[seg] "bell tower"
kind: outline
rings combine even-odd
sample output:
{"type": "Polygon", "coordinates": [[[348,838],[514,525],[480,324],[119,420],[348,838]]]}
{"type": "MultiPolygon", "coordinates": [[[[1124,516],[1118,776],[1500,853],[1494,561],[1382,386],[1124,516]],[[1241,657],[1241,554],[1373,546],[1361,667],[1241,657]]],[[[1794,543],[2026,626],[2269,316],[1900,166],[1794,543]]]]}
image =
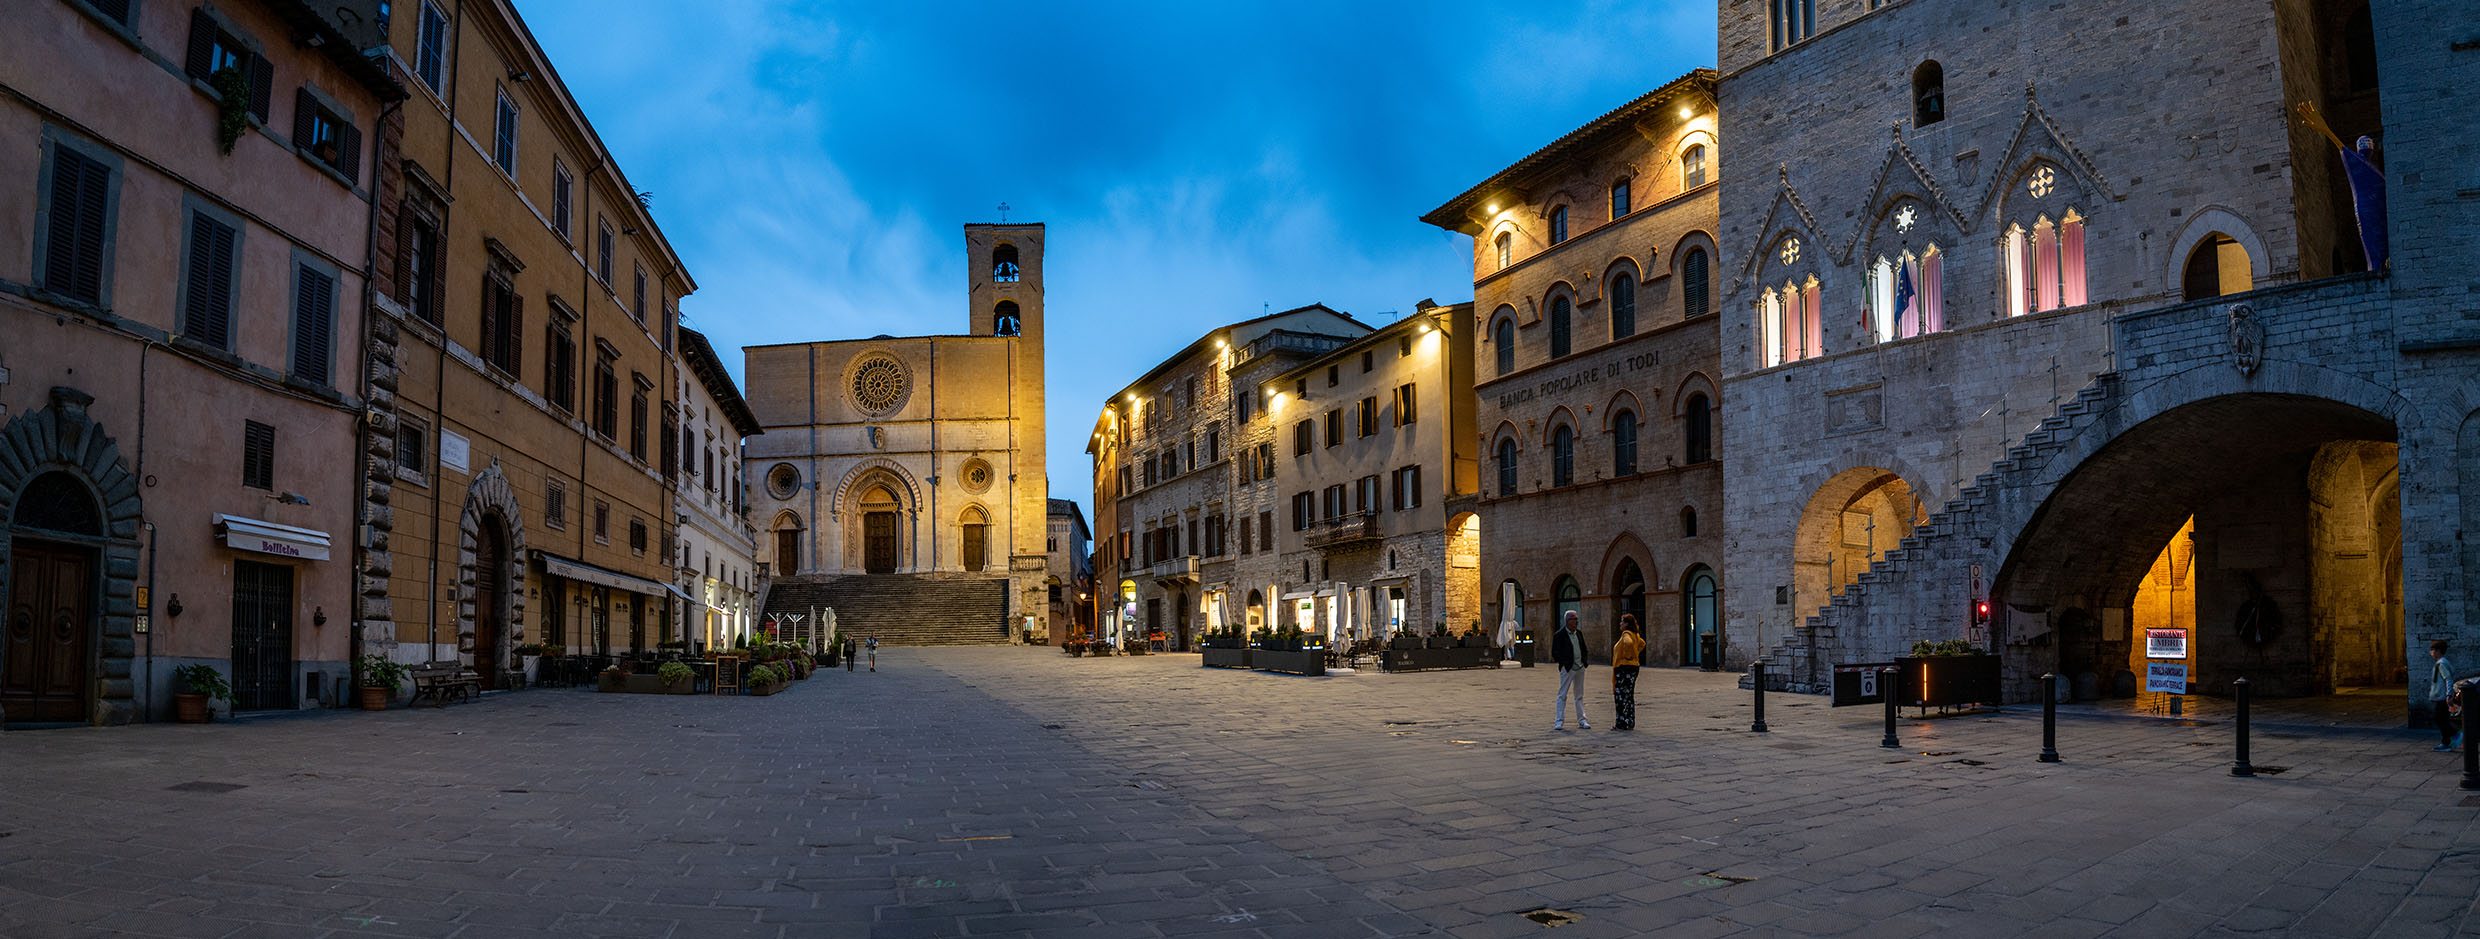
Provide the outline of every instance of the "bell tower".
{"type": "Polygon", "coordinates": [[[1009,454],[1007,460],[1009,562],[1011,634],[1020,636],[1026,616],[1034,617],[1037,630],[1048,631],[1047,552],[1046,398],[1044,372],[1044,226],[1040,223],[967,224],[966,229],[969,314],[968,335],[1009,339],[1009,454]]]}

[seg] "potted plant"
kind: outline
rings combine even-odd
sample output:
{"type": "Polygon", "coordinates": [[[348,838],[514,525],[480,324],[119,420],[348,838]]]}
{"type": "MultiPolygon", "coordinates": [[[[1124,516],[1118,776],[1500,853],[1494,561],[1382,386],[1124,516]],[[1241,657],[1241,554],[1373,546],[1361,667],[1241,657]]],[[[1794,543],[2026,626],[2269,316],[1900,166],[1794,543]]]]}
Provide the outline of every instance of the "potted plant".
{"type": "Polygon", "coordinates": [[[695,671],[692,667],[680,662],[665,662],[658,670],[657,676],[665,693],[685,694],[693,692],[695,671]]]}
{"type": "Polygon", "coordinates": [[[365,654],[360,660],[359,702],[362,709],[373,711],[385,710],[389,702],[401,687],[408,673],[408,667],[380,656],[365,654]]]}
{"type": "Polygon", "coordinates": [[[518,645],[514,651],[519,657],[521,665],[521,674],[529,680],[540,682],[539,670],[541,659],[546,655],[546,649],[541,643],[529,642],[518,645]]]}
{"type": "Polygon", "coordinates": [[[174,694],[176,718],[180,723],[204,723],[211,719],[209,699],[231,702],[231,689],[224,676],[211,665],[201,663],[176,668],[173,674],[179,685],[187,690],[174,694]]]}
{"type": "Polygon", "coordinates": [[[630,672],[624,663],[616,663],[604,669],[598,676],[596,689],[600,692],[616,692],[624,690],[630,672]]]}

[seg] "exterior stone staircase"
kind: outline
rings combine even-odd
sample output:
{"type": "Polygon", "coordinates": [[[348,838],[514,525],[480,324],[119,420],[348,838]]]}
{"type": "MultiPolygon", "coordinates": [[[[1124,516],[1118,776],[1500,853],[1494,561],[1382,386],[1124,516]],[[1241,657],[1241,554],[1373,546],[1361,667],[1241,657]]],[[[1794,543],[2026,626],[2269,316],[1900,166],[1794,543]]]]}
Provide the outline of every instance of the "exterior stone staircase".
{"type": "MultiPolygon", "coordinates": [[[[2111,419],[2120,384],[2117,372],[2102,372],[2006,452],[2004,456],[1869,567],[1828,604],[1804,620],[1801,628],[1766,652],[1768,689],[1820,694],[1831,690],[1831,666],[1857,652],[1863,661],[1890,659],[1918,639],[1953,639],[1950,623],[1966,614],[1973,599],[1968,580],[1952,575],[1975,561],[1987,559],[2002,522],[1994,511],[2000,491],[2038,491],[2051,458],[2067,448],[2070,440],[2095,423],[2111,419]],[[1913,608],[1908,633],[1866,629],[1874,595],[1884,593],[1913,608]],[[1855,648],[1864,638],[1873,639],[1872,648],[1855,648]]],[[[1984,571],[1984,594],[1997,571],[1984,571]]]]}
{"type": "Polygon", "coordinates": [[[875,635],[883,645],[913,646],[1007,644],[1008,582],[1002,578],[936,574],[865,575],[778,577],[769,584],[762,609],[769,618],[798,613],[804,617],[804,634],[812,611],[835,610],[838,633],[858,639],[875,635]]]}

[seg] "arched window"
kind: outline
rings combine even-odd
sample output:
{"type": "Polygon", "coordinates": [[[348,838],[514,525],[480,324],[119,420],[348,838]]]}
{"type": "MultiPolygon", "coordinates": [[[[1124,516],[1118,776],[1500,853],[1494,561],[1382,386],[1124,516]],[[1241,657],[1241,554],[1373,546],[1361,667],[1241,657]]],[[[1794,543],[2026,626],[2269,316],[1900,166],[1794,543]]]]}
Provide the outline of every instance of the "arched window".
{"type": "Polygon", "coordinates": [[[1021,318],[1018,305],[1013,301],[1003,301],[996,305],[993,321],[993,334],[999,336],[1017,336],[1021,334],[1021,318]]]}
{"type": "Polygon", "coordinates": [[[1562,205],[1553,208],[1549,216],[1549,242],[1554,245],[1564,242],[1568,237],[1568,210],[1566,206],[1562,205]]]}
{"type": "Polygon", "coordinates": [[[1701,566],[1692,570],[1686,578],[1682,598],[1684,608],[1682,621],[1683,641],[1682,665],[1705,665],[1703,648],[1706,637],[1711,636],[1718,651],[1720,646],[1718,584],[1709,570],[1701,566]]]}
{"type": "Polygon", "coordinates": [[[1943,71],[1941,64],[1934,60],[1927,60],[1917,67],[1912,77],[1912,90],[1915,127],[1925,127],[1942,121],[1944,117],[1943,71]]]}
{"type": "Polygon", "coordinates": [[[992,280],[996,282],[1017,282],[1020,278],[1019,254],[1017,248],[1010,244],[1001,244],[994,247],[992,254],[992,280]]]}
{"type": "MultiPolygon", "coordinates": [[[[2055,223],[2046,215],[2038,216],[2028,228],[2020,223],[2009,226],[2001,238],[2006,267],[2008,316],[2019,316],[2086,303],[2084,218],[2071,208],[2055,223]]],[[[2032,183],[2036,190],[2046,189],[2052,171],[2045,167],[2037,171],[2032,183]]]]}
{"type": "Polygon", "coordinates": [[[1772,51],[1779,52],[1809,37],[1815,30],[1815,0],[1771,0],[1770,30],[1772,42],[1772,51]]]}
{"type": "Polygon", "coordinates": [[[1518,491],[1518,446],[1513,438],[1501,439],[1496,453],[1498,484],[1500,497],[1514,496],[1518,491]]]}
{"type": "Polygon", "coordinates": [[[1562,295],[1552,299],[1550,306],[1550,354],[1553,359],[1564,357],[1571,352],[1571,334],[1572,304],[1566,296],[1562,295]]]}
{"type": "Polygon", "coordinates": [[[1631,179],[1622,178],[1612,183],[1610,191],[1610,217],[1615,220],[1629,214],[1632,210],[1631,179]]]}
{"type": "Polygon", "coordinates": [[[1502,270],[1510,266],[1512,262],[1512,233],[1503,231],[1495,237],[1494,242],[1496,254],[1497,268],[1502,270]]]}
{"type": "Polygon", "coordinates": [[[2220,232],[2212,232],[2195,245],[2185,263],[2183,278],[2183,300],[2198,300],[2242,292],[2250,288],[2252,280],[2252,266],[2245,248],[2229,236],[2220,232]]]}
{"type": "Polygon", "coordinates": [[[100,535],[105,534],[101,507],[92,490],[67,472],[54,470],[35,476],[21,490],[12,517],[13,524],[22,528],[39,529],[74,535],[100,535]]]}
{"type": "Polygon", "coordinates": [[[1555,629],[1563,629],[1568,613],[1575,612],[1580,614],[1581,600],[1581,590],[1578,581],[1571,575],[1562,575],[1556,583],[1553,621],[1555,629]]]}
{"type": "Polygon", "coordinates": [[[1615,273],[1610,277],[1607,290],[1609,302],[1611,333],[1613,340],[1629,337],[1635,332],[1636,282],[1633,275],[1623,270],[1615,273]]]}
{"type": "Polygon", "coordinates": [[[1869,267],[1870,290],[1869,297],[1871,331],[1875,341],[1884,342],[1942,331],[1942,272],[1943,252],[1933,243],[1917,253],[1905,249],[1892,257],[1880,256],[1869,267]]]}
{"type": "Polygon", "coordinates": [[[1681,189],[1693,189],[1707,183],[1707,149],[1702,143],[1688,147],[1680,156],[1681,189]]]}
{"type": "Polygon", "coordinates": [[[1709,256],[1702,247],[1691,247],[1681,258],[1683,304],[1686,318],[1693,318],[1705,315],[1710,311],[1709,272],[1709,256]]]}
{"type": "Polygon", "coordinates": [[[1679,517],[1680,531],[1681,537],[1696,537],[1698,532],[1698,520],[1696,510],[1692,507],[1684,507],[1680,510],[1679,517]]]}
{"type": "Polygon", "coordinates": [[[1634,475],[1637,471],[1638,422],[1632,411],[1621,410],[1611,415],[1612,429],[1613,477],[1624,477],[1634,475]]]}
{"type": "Polygon", "coordinates": [[[1568,425],[1561,424],[1552,433],[1552,457],[1553,461],[1552,486],[1559,487],[1570,485],[1573,481],[1574,451],[1574,432],[1568,425]]]}
{"type": "Polygon", "coordinates": [[[1710,403],[1702,392],[1690,394],[1683,406],[1685,426],[1685,463],[1697,464],[1712,461],[1712,417],[1710,403]]]}
{"type": "Polygon", "coordinates": [[[1510,373],[1515,368],[1515,333],[1513,311],[1503,307],[1493,327],[1492,340],[1495,347],[1497,374],[1502,375],[1510,373]]]}

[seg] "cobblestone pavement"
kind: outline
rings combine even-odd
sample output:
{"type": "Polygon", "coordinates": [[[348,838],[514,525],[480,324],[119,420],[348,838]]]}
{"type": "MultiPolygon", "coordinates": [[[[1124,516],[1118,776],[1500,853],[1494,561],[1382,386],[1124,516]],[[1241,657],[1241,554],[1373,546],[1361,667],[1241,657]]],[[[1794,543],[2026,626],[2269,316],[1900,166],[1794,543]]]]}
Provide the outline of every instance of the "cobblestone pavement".
{"type": "Polygon", "coordinates": [[[878,674],[824,673],[773,698],[712,698],[531,690],[441,709],[0,735],[0,936],[399,936],[1521,936],[1545,931],[1521,913],[1549,906],[1581,917],[1551,935],[2434,935],[2480,931],[2480,834],[2449,757],[2416,732],[2259,732],[2255,760],[2287,769],[2251,780],[2228,777],[2229,728],[2221,723],[2064,719],[2061,764],[2037,764],[2037,711],[1903,722],[1901,750],[1881,749],[1876,715],[1775,695],[1770,735],[1749,734],[1746,697],[1729,676],[1649,669],[1640,688],[1640,731],[1609,733],[1607,695],[1591,703],[1596,731],[1549,731],[1550,669],[1301,678],[1199,669],[1193,655],[1073,660],[1046,649],[889,650],[878,674]]]}

